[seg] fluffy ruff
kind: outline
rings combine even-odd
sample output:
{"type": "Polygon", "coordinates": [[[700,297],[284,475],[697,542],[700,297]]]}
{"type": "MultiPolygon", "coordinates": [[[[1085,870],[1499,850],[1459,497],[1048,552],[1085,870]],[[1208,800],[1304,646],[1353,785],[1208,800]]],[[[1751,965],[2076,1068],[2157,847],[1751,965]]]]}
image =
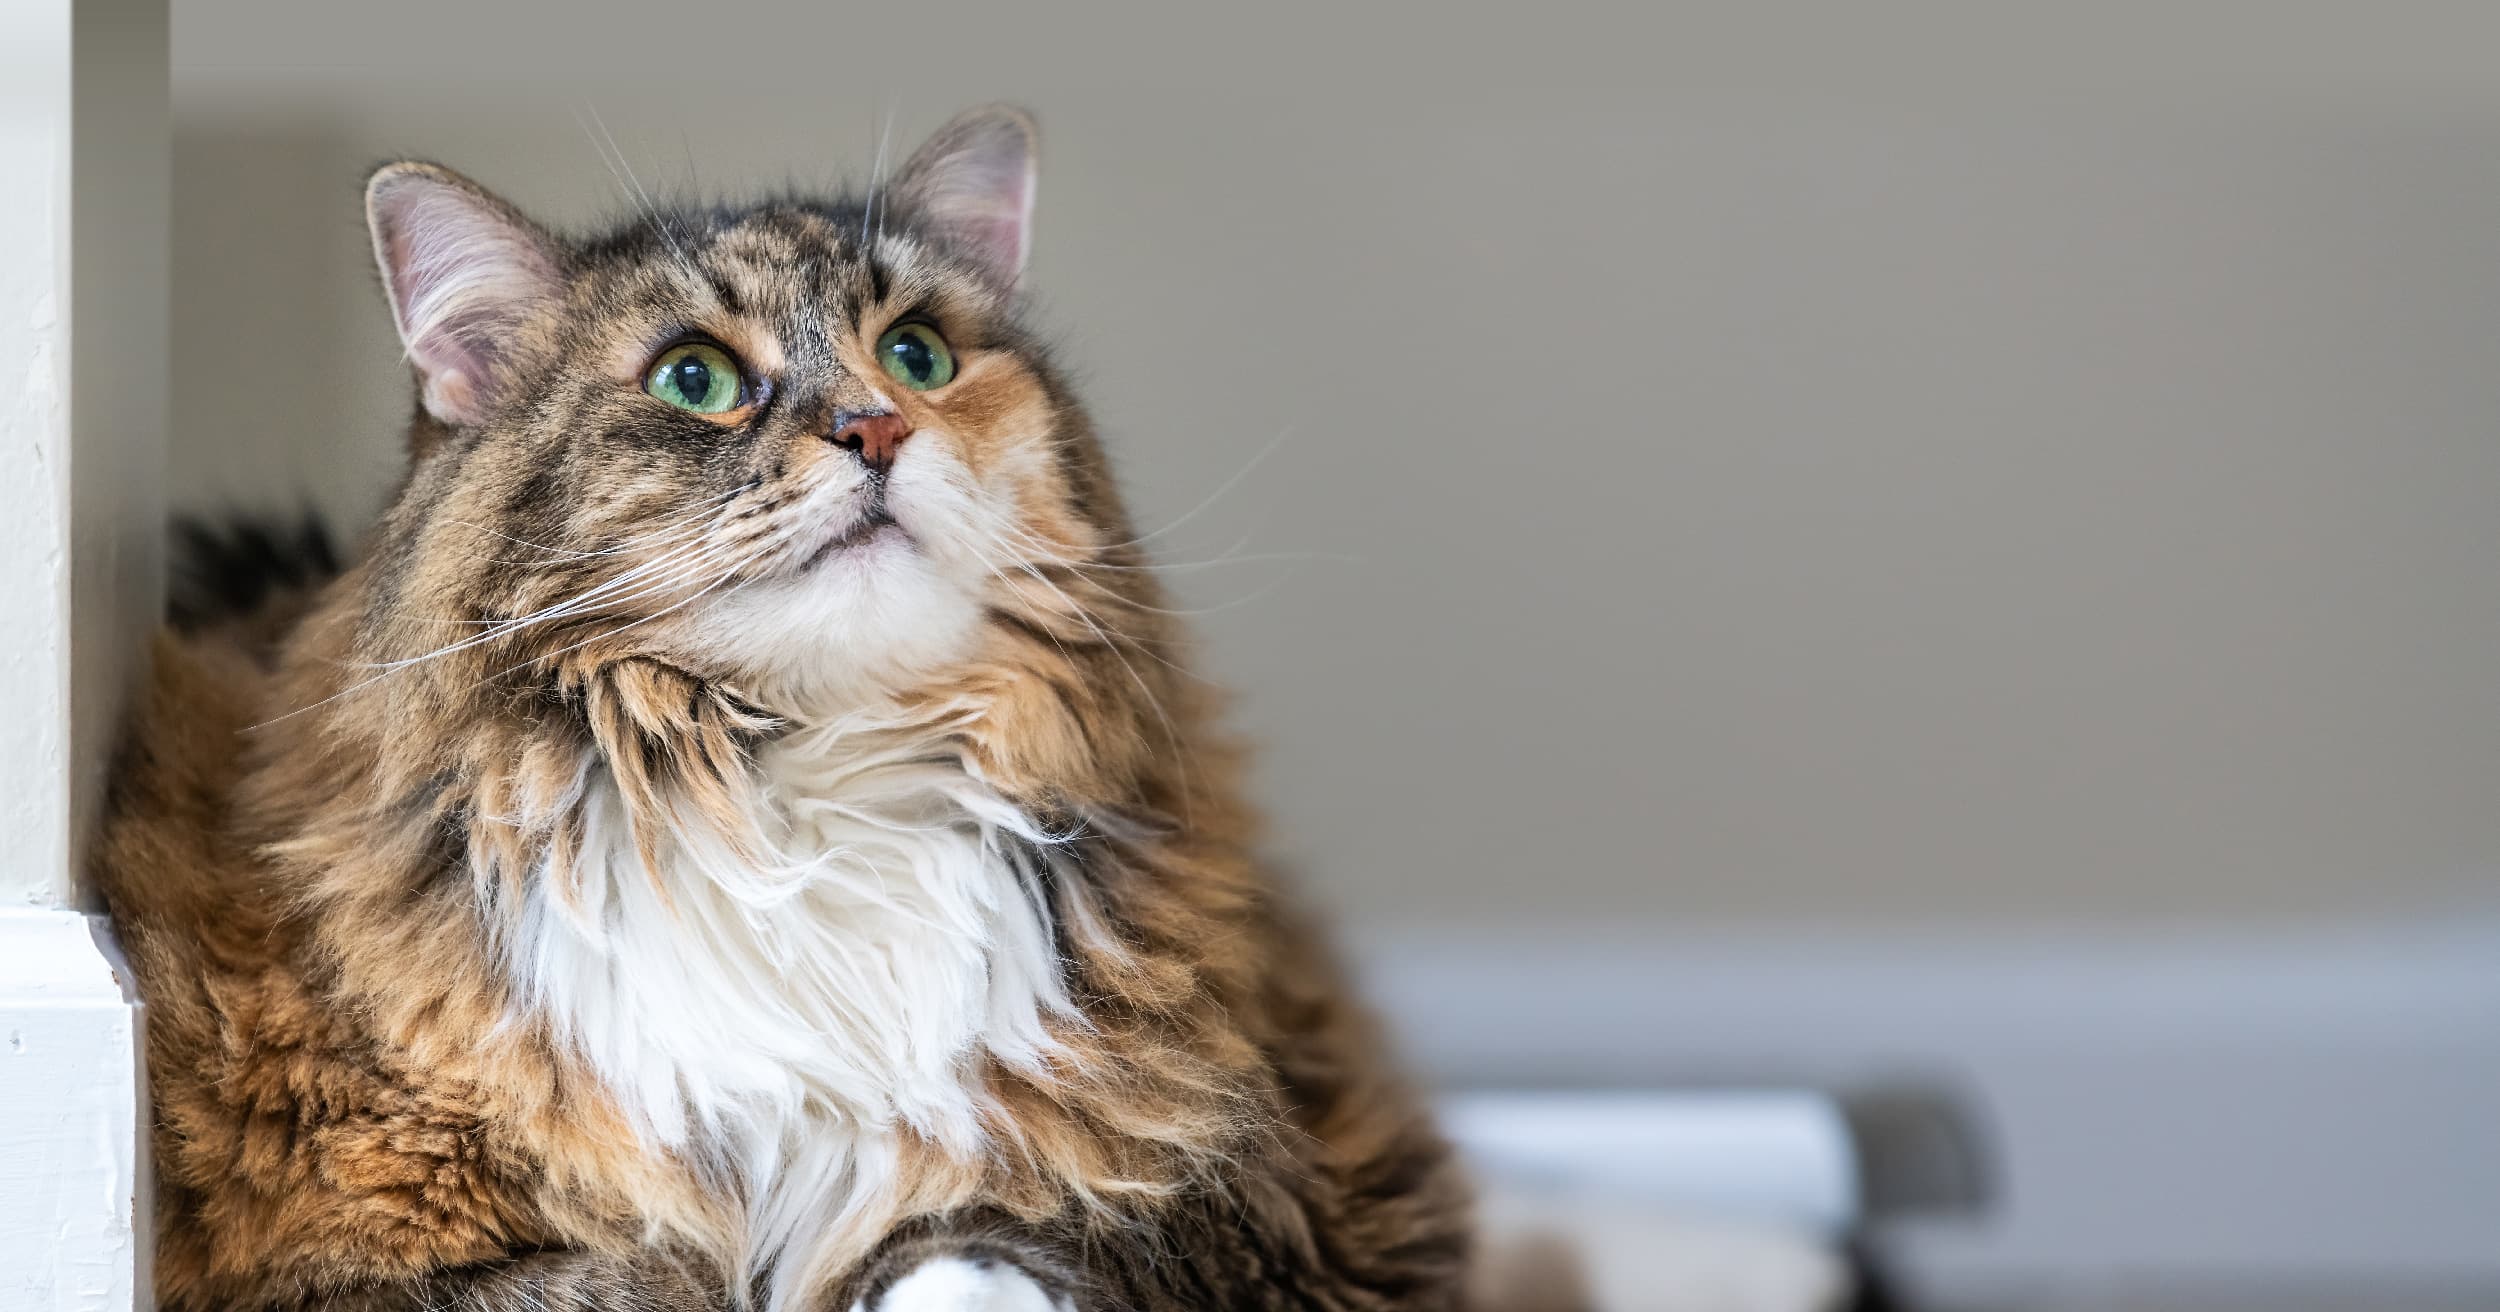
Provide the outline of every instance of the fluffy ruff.
{"type": "MultiPolygon", "coordinates": [[[[676,822],[638,842],[631,809],[594,763],[577,798],[582,844],[565,870],[543,855],[502,946],[522,1002],[613,1089],[647,1144],[690,1160],[744,1204],[741,1273],[765,1273],[779,1308],[831,1264],[819,1248],[892,1211],[906,1134],[963,1159],[981,1155],[997,1108],[977,1078],[986,1061],[1030,1079],[1047,1078],[1047,1058],[1065,1053],[1044,1021],[1078,1019],[1062,985],[1042,882],[1054,836],[955,761],[929,754],[943,733],[856,713],[782,735],[759,751],[731,833],[717,832],[678,808],[676,822]]],[[[524,817],[531,828],[555,828],[563,817],[524,817]]],[[[478,872],[483,890],[503,882],[489,867],[478,872]]]]}

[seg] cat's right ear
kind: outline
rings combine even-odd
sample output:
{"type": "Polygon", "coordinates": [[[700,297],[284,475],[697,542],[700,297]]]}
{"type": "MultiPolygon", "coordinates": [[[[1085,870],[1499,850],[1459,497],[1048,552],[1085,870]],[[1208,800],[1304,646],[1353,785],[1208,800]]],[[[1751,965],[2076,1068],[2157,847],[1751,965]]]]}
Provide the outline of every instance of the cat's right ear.
{"type": "Polygon", "coordinates": [[[407,356],[419,374],[423,407],[438,421],[456,427],[474,425],[493,413],[511,383],[518,333],[562,295],[562,259],[554,240],[505,203],[455,172],[423,162],[398,162],[380,167],[366,183],[366,213],[379,269],[407,356]]]}

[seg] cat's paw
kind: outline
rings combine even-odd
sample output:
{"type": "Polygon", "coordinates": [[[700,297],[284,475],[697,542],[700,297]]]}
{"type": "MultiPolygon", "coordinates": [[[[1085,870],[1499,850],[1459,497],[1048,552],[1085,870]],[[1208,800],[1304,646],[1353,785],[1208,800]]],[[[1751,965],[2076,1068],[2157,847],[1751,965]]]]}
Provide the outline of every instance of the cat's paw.
{"type": "Polygon", "coordinates": [[[879,1293],[854,1304],[851,1312],[1075,1312],[1070,1301],[1053,1295],[1032,1277],[1010,1265],[958,1257],[942,1257],[920,1264],[879,1293]]]}

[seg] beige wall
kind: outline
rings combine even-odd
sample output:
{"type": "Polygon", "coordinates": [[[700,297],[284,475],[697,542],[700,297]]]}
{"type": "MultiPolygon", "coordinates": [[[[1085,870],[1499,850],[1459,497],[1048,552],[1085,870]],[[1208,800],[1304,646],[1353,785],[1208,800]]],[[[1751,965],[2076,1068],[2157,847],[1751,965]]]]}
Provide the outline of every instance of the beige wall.
{"type": "Polygon", "coordinates": [[[962,103],[1007,96],[1039,109],[1047,138],[1034,282],[1153,526],[1211,502],[1164,538],[1170,560],[1249,557],[1176,575],[1256,736],[1284,852],[1368,929],[1433,922],[2126,922],[2439,918],[2500,907],[2500,84],[2470,13],[2144,8],[2073,31],[2007,27],[2004,19],[1669,21],[1638,31],[1547,5],[1493,27],[1438,11],[1245,6],[1229,21],[900,7],[583,5],[569,22],[474,0],[396,7],[362,27],[315,0],[188,0],[176,9],[175,492],[193,503],[311,497],[349,517],[367,512],[392,471],[403,385],[357,223],[360,170],[399,152],[443,158],[560,221],[626,204],[581,121],[596,114],[646,186],[717,195],[864,169],[889,111],[899,149],[962,103]]]}

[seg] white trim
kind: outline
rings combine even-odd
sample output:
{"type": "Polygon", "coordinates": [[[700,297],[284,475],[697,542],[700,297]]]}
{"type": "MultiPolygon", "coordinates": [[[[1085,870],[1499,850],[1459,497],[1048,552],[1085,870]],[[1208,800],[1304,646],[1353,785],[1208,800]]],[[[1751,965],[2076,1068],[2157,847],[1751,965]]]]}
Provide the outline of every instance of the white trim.
{"type": "Polygon", "coordinates": [[[13,708],[13,730],[0,749],[0,975],[0,1306],[32,1312],[131,1312],[150,1304],[141,1018],[102,921],[81,913],[93,900],[79,874],[120,712],[159,612],[169,215],[166,0],[14,0],[0,42],[0,149],[10,161],[10,182],[0,190],[0,418],[0,700],[13,708]]]}
{"type": "Polygon", "coordinates": [[[0,703],[13,707],[13,734],[0,745],[0,830],[11,842],[0,868],[0,905],[71,906],[84,902],[80,857],[125,693],[142,662],[161,604],[162,481],[167,375],[169,139],[166,0],[14,0],[0,44],[0,148],[11,163],[0,209],[0,411],[0,703]]]}
{"type": "Polygon", "coordinates": [[[1416,1061],[1447,1085],[1644,1087],[1785,1082],[1839,1089],[1924,1086],[1961,1103],[1989,1160],[1995,1196],[1979,1216],[1905,1221],[1884,1228],[1916,1283],[1952,1296],[2258,1276],[2301,1284],[2401,1280],[2500,1292],[2500,925],[2461,928],[2055,933],[2010,930],[1680,933],[1409,933],[1370,941],[1367,973],[1416,1061]]]}
{"type": "Polygon", "coordinates": [[[0,910],[0,1306],[34,1312],[126,1312],[147,1307],[145,1154],[135,1110],[144,1103],[139,1009],[101,919],[69,911],[0,910]]]}
{"type": "Polygon", "coordinates": [[[34,0],[10,7],[7,35],[0,37],[0,150],[11,160],[9,184],[0,187],[0,265],[0,360],[9,361],[0,381],[0,702],[13,708],[13,731],[0,748],[0,832],[10,835],[7,859],[0,862],[0,905],[64,905],[73,898],[69,841],[68,505],[70,384],[71,6],[68,0],[34,0]]]}

